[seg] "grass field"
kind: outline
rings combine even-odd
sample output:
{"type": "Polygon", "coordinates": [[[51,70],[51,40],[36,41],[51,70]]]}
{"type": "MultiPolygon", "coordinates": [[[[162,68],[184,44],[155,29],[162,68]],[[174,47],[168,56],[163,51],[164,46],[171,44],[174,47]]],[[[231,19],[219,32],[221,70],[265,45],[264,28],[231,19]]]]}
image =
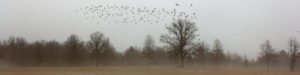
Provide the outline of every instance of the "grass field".
{"type": "Polygon", "coordinates": [[[175,67],[165,67],[159,66],[145,67],[139,66],[141,67],[54,67],[40,68],[42,67],[36,68],[4,68],[0,69],[0,75],[300,75],[300,72],[293,72],[274,70],[268,72],[264,69],[251,68],[231,67],[201,67],[203,68],[196,67],[198,68],[192,67],[179,68],[175,67]]]}

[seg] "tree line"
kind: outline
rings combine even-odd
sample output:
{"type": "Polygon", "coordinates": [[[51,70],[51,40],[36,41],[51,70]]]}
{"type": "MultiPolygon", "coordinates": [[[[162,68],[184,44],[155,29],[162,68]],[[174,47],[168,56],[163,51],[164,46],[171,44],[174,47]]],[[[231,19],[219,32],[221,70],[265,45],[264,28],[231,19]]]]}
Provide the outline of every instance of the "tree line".
{"type": "Polygon", "coordinates": [[[204,66],[208,65],[219,66],[245,66],[243,67],[266,65],[268,71],[271,66],[279,67],[284,66],[289,66],[291,71],[295,69],[298,58],[299,54],[298,49],[299,49],[299,45],[296,39],[290,39],[288,44],[289,48],[289,51],[283,50],[277,51],[271,46],[270,41],[266,40],[261,46],[261,52],[257,60],[251,59],[253,60],[248,59],[245,55],[243,56],[236,53],[224,52],[223,45],[219,39],[215,40],[212,46],[200,40],[195,40],[198,38],[197,29],[194,22],[187,20],[179,19],[166,26],[168,32],[161,35],[159,41],[165,44],[164,46],[156,46],[155,41],[151,35],[147,35],[144,40],[143,47],[131,46],[123,52],[117,52],[115,48],[108,38],[102,33],[98,31],[90,34],[90,39],[86,41],[81,40],[79,36],[75,34],[71,34],[66,41],[60,42],[53,40],[49,41],[45,40],[41,40],[29,43],[25,38],[21,37],[14,37],[12,36],[5,40],[0,41],[0,60],[8,63],[9,65],[14,66],[26,67],[27,66],[93,66],[122,65],[149,65],[147,66],[156,65],[178,65],[178,67],[184,67],[184,65],[200,65],[204,66]]]}

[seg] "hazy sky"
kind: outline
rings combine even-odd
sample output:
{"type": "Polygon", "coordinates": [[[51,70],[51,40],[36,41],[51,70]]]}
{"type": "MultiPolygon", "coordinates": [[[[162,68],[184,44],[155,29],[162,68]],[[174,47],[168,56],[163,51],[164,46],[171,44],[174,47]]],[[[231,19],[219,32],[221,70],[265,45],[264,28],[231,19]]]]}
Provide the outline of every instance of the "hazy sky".
{"type": "Polygon", "coordinates": [[[288,39],[291,37],[297,37],[300,41],[300,33],[296,33],[300,28],[300,0],[0,0],[0,39],[2,40],[6,39],[10,36],[23,36],[30,42],[43,39],[48,40],[52,40],[65,41],[70,34],[77,34],[84,40],[88,40],[90,33],[97,31],[103,32],[111,41],[118,51],[123,51],[130,46],[139,46],[141,47],[147,34],[152,35],[155,39],[157,46],[163,46],[164,44],[160,43],[159,38],[160,34],[166,33],[165,24],[169,24],[170,20],[163,23],[153,24],[138,24],[104,23],[96,24],[97,19],[86,20],[86,18],[81,14],[75,13],[75,10],[82,7],[101,4],[102,5],[108,4],[109,5],[125,5],[133,7],[141,7],[175,9],[174,8],[187,12],[196,12],[198,19],[193,20],[198,28],[199,39],[211,45],[215,39],[219,38],[224,45],[225,52],[236,52],[243,55],[245,54],[251,58],[256,57],[260,51],[260,44],[264,42],[265,39],[269,39],[276,50],[288,49],[288,39]],[[181,7],[176,7],[174,3],[179,3],[181,7]],[[187,7],[192,3],[194,7],[187,7]]]}

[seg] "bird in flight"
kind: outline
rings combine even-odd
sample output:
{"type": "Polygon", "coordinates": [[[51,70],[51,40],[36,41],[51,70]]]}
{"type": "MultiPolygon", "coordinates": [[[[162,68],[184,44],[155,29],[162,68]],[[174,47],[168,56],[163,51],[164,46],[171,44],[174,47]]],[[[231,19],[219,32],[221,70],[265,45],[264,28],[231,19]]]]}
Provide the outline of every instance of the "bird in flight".
{"type": "MultiPolygon", "coordinates": [[[[96,23],[97,24],[103,24],[100,22],[111,23],[127,23],[125,24],[132,23],[130,24],[146,23],[153,24],[161,22],[164,20],[168,19],[172,20],[180,18],[183,18],[192,20],[196,18],[196,14],[195,12],[191,13],[183,11],[181,11],[175,8],[173,9],[161,8],[157,8],[139,7],[134,7],[123,5],[111,5],[105,4],[107,5],[98,4],[100,5],[92,5],[83,7],[75,10],[76,13],[79,13],[86,17],[84,18],[87,20],[97,20],[96,23]]],[[[177,3],[174,4],[179,7],[180,5],[177,3]]],[[[70,15],[69,18],[71,18],[70,15]]]]}
{"type": "Polygon", "coordinates": [[[177,3],[174,4],[177,6],[179,6],[179,4],[177,3]]]}

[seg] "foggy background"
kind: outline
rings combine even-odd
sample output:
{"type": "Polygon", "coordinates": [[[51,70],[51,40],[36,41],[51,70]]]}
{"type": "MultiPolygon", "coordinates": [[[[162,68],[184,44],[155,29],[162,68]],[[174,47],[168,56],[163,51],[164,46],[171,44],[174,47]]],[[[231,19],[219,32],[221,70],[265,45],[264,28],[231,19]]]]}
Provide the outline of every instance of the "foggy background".
{"type": "Polygon", "coordinates": [[[224,0],[220,1],[214,0],[107,0],[103,1],[97,0],[0,0],[0,40],[6,39],[10,36],[23,36],[30,42],[37,40],[55,40],[62,41],[66,40],[69,35],[73,33],[79,35],[79,37],[85,41],[89,39],[90,32],[99,31],[103,32],[105,36],[109,37],[112,43],[115,47],[117,51],[121,52],[125,50],[130,46],[143,46],[144,38],[148,33],[153,36],[157,46],[163,46],[163,44],[159,42],[159,35],[166,32],[165,27],[166,24],[170,24],[171,20],[155,24],[140,23],[140,24],[104,23],[97,24],[97,19],[91,19],[87,20],[86,17],[75,12],[75,10],[82,7],[101,4],[102,5],[108,4],[109,5],[125,5],[135,7],[146,7],[155,8],[176,9],[187,12],[197,12],[197,19],[193,20],[198,28],[198,31],[200,40],[212,45],[215,39],[220,39],[224,45],[224,52],[236,52],[242,55],[246,54],[250,58],[255,58],[260,51],[260,45],[265,39],[269,39],[276,51],[284,49],[287,50],[288,40],[291,37],[295,37],[299,39],[300,34],[299,30],[300,26],[300,15],[299,0],[251,0],[247,1],[239,0],[224,0]],[[174,3],[179,3],[181,7],[176,7],[174,3]],[[194,7],[187,7],[192,3],[194,7]]]}

